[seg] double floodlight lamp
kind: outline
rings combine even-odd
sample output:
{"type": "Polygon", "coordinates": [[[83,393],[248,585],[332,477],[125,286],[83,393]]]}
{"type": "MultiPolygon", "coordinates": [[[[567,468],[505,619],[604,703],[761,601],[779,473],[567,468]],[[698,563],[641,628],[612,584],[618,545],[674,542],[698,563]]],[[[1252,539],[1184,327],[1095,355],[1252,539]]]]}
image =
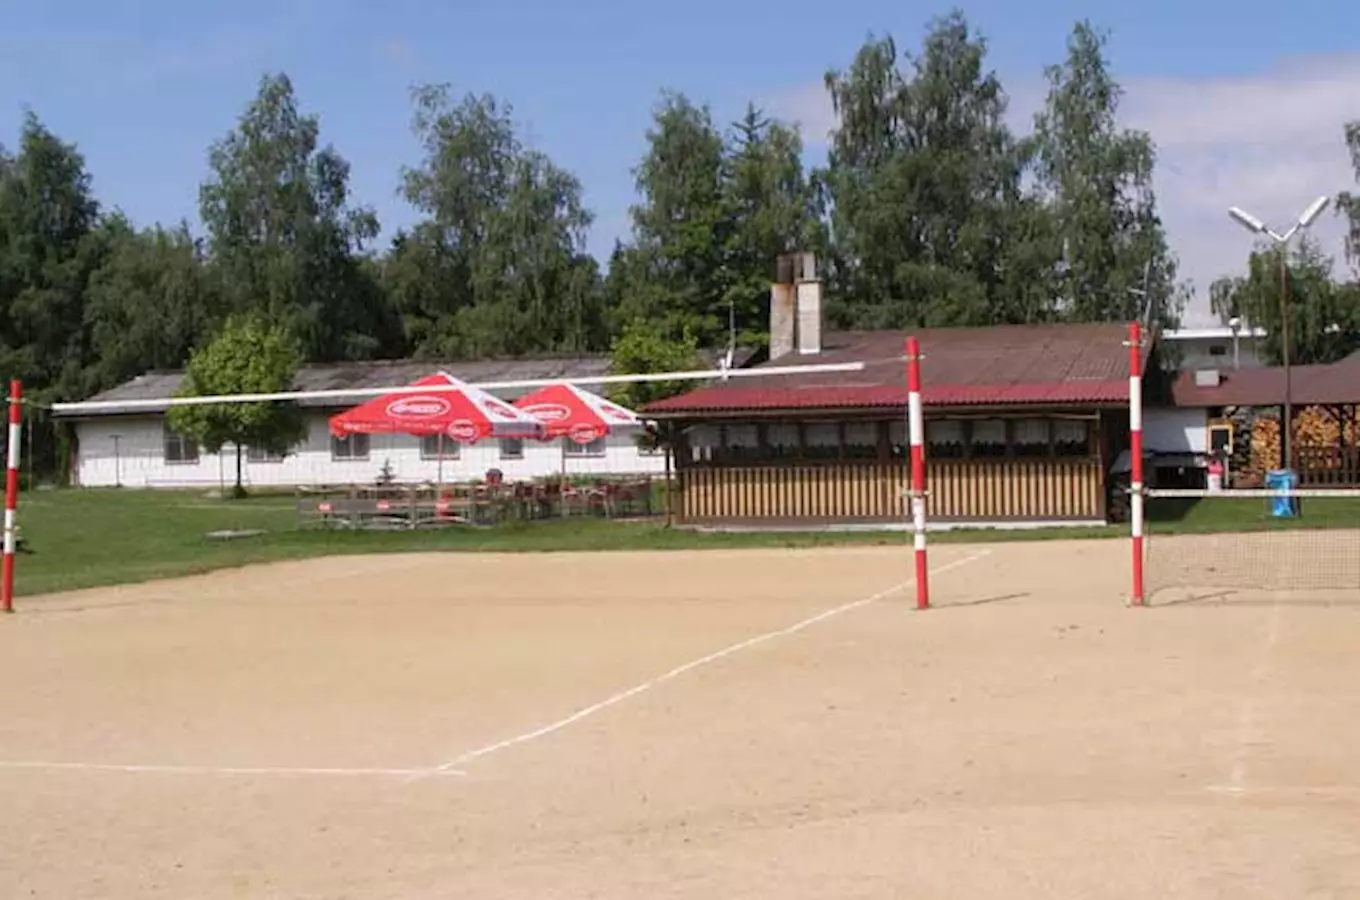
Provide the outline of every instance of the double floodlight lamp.
{"type": "Polygon", "coordinates": [[[1268,236],[1280,243],[1286,243],[1298,230],[1308,228],[1329,204],[1328,195],[1321,195],[1301,214],[1289,230],[1282,235],[1272,230],[1261,220],[1237,206],[1229,208],[1229,215],[1246,229],[1254,233],[1268,236]]]}

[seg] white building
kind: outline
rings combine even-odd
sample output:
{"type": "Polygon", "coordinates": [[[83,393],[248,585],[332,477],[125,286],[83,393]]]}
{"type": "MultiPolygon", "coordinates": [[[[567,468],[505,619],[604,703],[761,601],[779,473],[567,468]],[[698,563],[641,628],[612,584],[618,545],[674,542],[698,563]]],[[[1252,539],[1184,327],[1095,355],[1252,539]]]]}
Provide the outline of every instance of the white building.
{"type": "Polygon", "coordinates": [[[1239,324],[1164,330],[1159,337],[1169,348],[1178,352],[1179,368],[1188,370],[1205,369],[1227,370],[1264,367],[1266,363],[1263,357],[1266,334],[1265,329],[1250,326],[1235,320],[1239,324]]]}
{"type": "Polygon", "coordinates": [[[1150,453],[1169,455],[1179,454],[1198,455],[1209,453],[1210,445],[1210,421],[1207,408],[1146,407],[1143,416],[1143,437],[1145,450],[1150,453]]]}
{"type": "MultiPolygon", "coordinates": [[[[466,446],[445,440],[441,460],[437,440],[403,435],[357,435],[338,440],[329,433],[328,417],[368,398],[361,396],[338,406],[335,401],[302,400],[308,431],[305,440],[282,459],[246,448],[242,455],[243,484],[254,486],[371,484],[387,474],[398,483],[471,481],[484,478],[489,469],[498,469],[508,481],[560,475],[663,474],[666,463],[663,453],[639,448],[636,434],[620,433],[582,446],[571,441],[487,440],[466,446]]],[[[231,486],[236,480],[236,448],[224,447],[221,454],[209,454],[167,429],[163,406],[117,406],[62,417],[72,423],[76,441],[70,474],[73,485],[166,488],[231,486]]],[[[397,361],[306,366],[297,374],[296,389],[303,391],[400,386],[441,369],[470,382],[568,378],[587,379],[607,373],[608,357],[526,359],[456,363],[397,361]]],[[[110,403],[161,399],[173,396],[183,376],[180,372],[151,372],[88,399],[110,403]]],[[[507,401],[524,392],[495,391],[507,401]]],[[[577,381],[584,389],[602,390],[586,381],[577,381]]]]}
{"type": "MultiPolygon", "coordinates": [[[[1188,377],[1205,378],[1215,384],[1219,376],[1237,369],[1259,369],[1268,366],[1264,357],[1266,330],[1234,320],[1237,324],[1165,330],[1159,336],[1175,352],[1179,370],[1188,377]]],[[[1148,452],[1168,456],[1183,455],[1194,459],[1195,465],[1203,465],[1205,455],[1214,449],[1215,427],[1207,408],[1170,406],[1165,407],[1149,406],[1144,409],[1143,427],[1145,448],[1148,452]]],[[[1216,435],[1221,443],[1224,432],[1216,435]]]]}

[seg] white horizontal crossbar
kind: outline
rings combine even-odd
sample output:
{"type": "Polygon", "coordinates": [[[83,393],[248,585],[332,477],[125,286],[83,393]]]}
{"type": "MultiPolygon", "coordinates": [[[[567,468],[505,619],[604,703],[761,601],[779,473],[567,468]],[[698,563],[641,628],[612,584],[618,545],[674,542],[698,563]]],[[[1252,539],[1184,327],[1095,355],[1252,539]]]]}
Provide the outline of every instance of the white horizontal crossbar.
{"type": "MultiPolygon", "coordinates": [[[[242,403],[316,399],[346,400],[387,394],[457,392],[463,385],[398,386],[222,395],[184,396],[119,400],[59,402],[51,404],[51,411],[63,413],[95,412],[112,410],[159,409],[175,406],[208,405],[218,403],[242,403]]],[[[790,366],[777,366],[749,369],[726,369],[696,370],[660,373],[606,375],[574,378],[529,379],[465,383],[484,390],[534,388],[555,384],[598,385],[747,377],[774,377],[786,375],[863,371],[865,362],[849,362],[790,366]]]]}
{"type": "Polygon", "coordinates": [[[1256,489],[1229,489],[1218,491],[1210,491],[1206,489],[1146,489],[1145,496],[1149,498],[1171,498],[1221,500],[1258,498],[1269,499],[1285,497],[1300,498],[1348,498],[1360,500],[1360,488],[1340,488],[1256,489]]]}

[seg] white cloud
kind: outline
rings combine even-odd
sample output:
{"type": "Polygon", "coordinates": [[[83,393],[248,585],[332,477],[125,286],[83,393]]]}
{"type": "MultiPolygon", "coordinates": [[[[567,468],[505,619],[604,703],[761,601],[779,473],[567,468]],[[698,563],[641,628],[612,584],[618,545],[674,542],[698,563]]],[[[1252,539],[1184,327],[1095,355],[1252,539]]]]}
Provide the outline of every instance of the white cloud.
{"type": "Polygon", "coordinates": [[[835,128],[837,121],[830,96],[821,82],[802,85],[788,90],[766,99],[765,104],[769,113],[781,119],[798,124],[807,146],[822,149],[826,144],[829,133],[835,128]]]}
{"type": "MultiPolygon", "coordinates": [[[[1253,74],[1204,78],[1124,78],[1122,124],[1150,132],[1159,150],[1155,187],[1170,241],[1180,260],[1182,277],[1192,280],[1196,291],[1191,317],[1207,316],[1207,287],[1216,277],[1240,271],[1254,239],[1226,216],[1228,206],[1239,205],[1282,230],[1317,196],[1357,187],[1343,139],[1343,123],[1360,118],[1360,53],[1299,60],[1253,74]]],[[[820,150],[836,120],[823,85],[810,83],[768,100],[772,112],[800,124],[810,147],[820,150]]],[[[1007,81],[1012,93],[1011,118],[1016,129],[1027,129],[1045,91],[1036,78],[1007,81]]],[[[1338,267],[1344,266],[1341,220],[1327,212],[1313,227],[1313,234],[1336,259],[1338,267]]]]}

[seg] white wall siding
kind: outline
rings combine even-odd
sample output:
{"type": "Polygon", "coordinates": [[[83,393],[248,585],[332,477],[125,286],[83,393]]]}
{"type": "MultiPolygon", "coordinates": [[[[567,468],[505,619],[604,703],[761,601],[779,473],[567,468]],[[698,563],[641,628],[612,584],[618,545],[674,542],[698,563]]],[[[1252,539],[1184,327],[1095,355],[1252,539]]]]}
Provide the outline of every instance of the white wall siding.
{"type": "MultiPolygon", "coordinates": [[[[75,425],[78,443],[75,479],[82,486],[172,487],[232,485],[235,480],[235,451],[228,446],[220,456],[200,452],[198,461],[185,463],[166,461],[161,416],[123,416],[79,421],[75,425]]],[[[388,462],[392,476],[399,482],[436,481],[441,469],[438,460],[422,458],[419,438],[403,435],[372,435],[367,460],[335,460],[333,456],[326,415],[309,415],[307,439],[281,462],[243,461],[243,482],[250,486],[373,483],[388,462]]],[[[507,480],[524,480],[561,473],[563,466],[562,442],[524,441],[522,459],[501,459],[499,441],[491,440],[457,447],[457,458],[444,458],[441,477],[446,483],[484,478],[488,469],[499,468],[507,480]]],[[[664,455],[639,452],[632,434],[609,435],[601,456],[567,456],[566,469],[569,475],[620,475],[664,472],[664,455]]]]}
{"type": "MultiPolygon", "coordinates": [[[[1234,367],[1233,342],[1231,337],[1195,337],[1176,339],[1173,344],[1181,353],[1180,368],[1185,370],[1206,369],[1217,369],[1229,373],[1234,367]]],[[[1266,363],[1262,357],[1264,343],[1252,337],[1239,337],[1238,342],[1238,367],[1243,369],[1263,367],[1266,363]]]]}
{"type": "Polygon", "coordinates": [[[1202,453],[1208,451],[1207,411],[1203,409],[1146,408],[1143,419],[1144,445],[1146,449],[1163,453],[1202,453]]]}

